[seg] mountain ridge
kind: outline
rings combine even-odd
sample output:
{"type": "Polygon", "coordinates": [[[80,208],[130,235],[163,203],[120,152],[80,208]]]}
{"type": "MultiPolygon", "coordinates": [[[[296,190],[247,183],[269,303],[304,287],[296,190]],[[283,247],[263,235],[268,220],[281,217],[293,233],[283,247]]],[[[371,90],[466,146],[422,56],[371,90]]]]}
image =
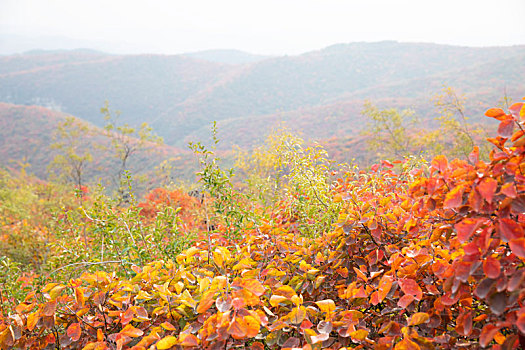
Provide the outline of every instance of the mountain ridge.
{"type": "MultiPolygon", "coordinates": [[[[103,121],[98,110],[108,99],[112,109],[121,111],[121,120],[134,126],[146,120],[169,144],[181,147],[198,136],[202,136],[214,120],[232,129],[235,121],[247,129],[252,122],[266,119],[278,120],[280,115],[295,115],[307,111],[309,129],[299,130],[311,133],[322,125],[315,120],[321,117],[317,111],[337,109],[337,104],[357,106],[365,100],[382,101],[401,99],[405,105],[395,105],[400,108],[418,105],[440,92],[443,85],[455,87],[470,98],[501,98],[505,86],[513,97],[525,89],[525,83],[519,81],[519,71],[525,71],[525,46],[477,48],[425,43],[401,43],[393,41],[344,43],[294,56],[271,57],[251,63],[236,65],[206,61],[182,55],[112,55],[95,52],[69,52],[6,56],[0,57],[0,101],[23,105],[38,104],[61,110],[100,126],[103,121]]],[[[326,125],[328,138],[339,133],[336,121],[326,125]]],[[[345,116],[344,120],[359,120],[360,114],[353,108],[345,110],[353,116],[345,116]]],[[[263,127],[249,132],[267,132],[269,128],[266,122],[263,127]]],[[[295,116],[291,120],[301,119],[295,116]]]]}

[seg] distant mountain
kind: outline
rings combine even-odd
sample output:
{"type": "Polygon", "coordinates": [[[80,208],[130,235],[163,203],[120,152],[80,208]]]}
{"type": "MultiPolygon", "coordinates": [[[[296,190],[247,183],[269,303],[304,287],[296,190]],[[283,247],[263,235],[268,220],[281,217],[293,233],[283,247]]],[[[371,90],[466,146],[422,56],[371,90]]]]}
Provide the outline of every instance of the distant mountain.
{"type": "Polygon", "coordinates": [[[261,138],[277,121],[286,120],[292,127],[308,136],[328,139],[335,136],[355,134],[364,126],[360,112],[365,98],[385,107],[414,107],[423,118],[432,118],[435,114],[430,99],[446,85],[468,96],[468,115],[482,117],[483,108],[491,106],[506,94],[516,99],[524,96],[525,46],[477,48],[386,41],[388,42],[339,44],[297,56],[272,57],[243,64],[210,62],[212,56],[218,62],[219,52],[227,57],[229,51],[216,51],[187,56],[141,55],[111,55],[94,52],[35,53],[0,57],[0,101],[24,105],[42,105],[74,115],[100,126],[103,122],[99,110],[106,99],[112,108],[122,111],[120,120],[134,125],[147,120],[169,145],[183,147],[189,142],[207,137],[212,120],[219,121],[219,130],[225,141],[221,145],[226,148],[235,143],[246,146],[261,138]]]}
{"type": "Polygon", "coordinates": [[[269,58],[272,56],[258,55],[245,52],[238,50],[222,50],[208,50],[189,53],[182,54],[185,56],[201,60],[218,63],[235,64],[241,64],[252,63],[264,60],[269,58]]]}
{"type": "Polygon", "coordinates": [[[0,33],[0,55],[6,55],[21,54],[29,51],[40,50],[52,51],[75,50],[82,48],[91,49],[104,52],[117,53],[123,53],[144,52],[144,47],[140,48],[132,44],[124,42],[113,42],[101,41],[85,40],[63,36],[29,36],[6,33],[0,33]]]}

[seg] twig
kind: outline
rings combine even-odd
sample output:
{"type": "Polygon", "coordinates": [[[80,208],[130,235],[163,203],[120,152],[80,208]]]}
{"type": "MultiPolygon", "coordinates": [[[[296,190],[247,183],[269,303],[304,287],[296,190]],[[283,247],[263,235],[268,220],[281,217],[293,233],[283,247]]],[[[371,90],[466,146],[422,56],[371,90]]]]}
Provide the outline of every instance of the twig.
{"type": "Polygon", "coordinates": [[[69,264],[61,267],[51,272],[50,275],[51,275],[59,271],[72,266],[83,265],[87,266],[96,265],[106,264],[115,263],[125,264],[126,263],[131,265],[133,263],[123,261],[121,260],[115,260],[117,261],[112,261],[92,262],[81,262],[69,264]]]}

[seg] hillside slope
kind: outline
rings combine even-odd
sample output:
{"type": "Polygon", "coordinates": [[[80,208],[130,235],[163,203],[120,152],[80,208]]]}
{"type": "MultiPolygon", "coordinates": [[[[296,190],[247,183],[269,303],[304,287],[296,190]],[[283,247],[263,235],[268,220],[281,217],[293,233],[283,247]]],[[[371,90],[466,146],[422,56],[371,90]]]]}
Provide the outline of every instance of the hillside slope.
{"type": "MultiPolygon", "coordinates": [[[[121,121],[136,125],[143,121],[149,122],[166,143],[183,147],[190,140],[196,140],[208,133],[212,120],[222,121],[227,133],[243,136],[231,142],[240,144],[267,129],[270,120],[288,119],[295,124],[300,119],[303,133],[314,134],[322,127],[324,137],[336,136],[341,130],[341,121],[354,122],[359,120],[358,108],[347,109],[345,105],[360,106],[366,98],[375,101],[401,101],[394,106],[405,107],[428,106],[428,101],[446,85],[485,103],[500,100],[506,90],[509,96],[520,99],[525,84],[518,78],[525,69],[525,46],[489,48],[475,48],[428,44],[388,42],[342,44],[296,56],[275,57],[243,65],[220,64],[182,56],[140,55],[128,56],[108,55],[92,52],[46,53],[0,57],[0,101],[18,104],[37,104],[52,107],[82,118],[100,126],[103,122],[98,109],[109,99],[111,107],[122,112],[121,121]],[[332,123],[318,123],[324,118],[332,118],[332,123]],[[342,115],[324,114],[334,110],[342,115]]],[[[431,114],[424,108],[425,117],[431,114]]]]}
{"type": "MultiPolygon", "coordinates": [[[[59,123],[63,122],[69,115],[38,106],[22,106],[4,103],[0,103],[0,167],[20,168],[23,164],[28,165],[27,171],[45,179],[48,175],[48,166],[58,152],[50,147],[54,140],[55,131],[59,123]]],[[[189,151],[166,145],[148,145],[130,157],[129,168],[133,174],[147,175],[148,181],[152,182],[156,181],[155,167],[164,160],[176,159],[175,168],[172,175],[181,176],[188,176],[188,170],[191,174],[192,156],[189,151]]],[[[92,134],[86,137],[88,150],[93,156],[93,162],[86,167],[86,176],[93,181],[102,179],[103,184],[107,184],[108,174],[114,174],[118,168],[114,155],[110,148],[110,140],[103,135],[103,130],[91,125],[92,134]]]]}

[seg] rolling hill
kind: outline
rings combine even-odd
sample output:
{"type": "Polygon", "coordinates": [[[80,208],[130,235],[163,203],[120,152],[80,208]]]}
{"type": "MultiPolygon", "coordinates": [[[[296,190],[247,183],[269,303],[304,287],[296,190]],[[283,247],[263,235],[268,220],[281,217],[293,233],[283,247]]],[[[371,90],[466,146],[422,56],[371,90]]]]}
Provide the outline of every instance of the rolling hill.
{"type": "Polygon", "coordinates": [[[481,116],[484,109],[497,103],[505,93],[515,99],[521,98],[525,87],[522,77],[525,67],[525,46],[478,48],[386,41],[387,42],[339,44],[301,55],[265,58],[230,52],[231,57],[244,57],[242,64],[218,63],[221,51],[184,55],[112,55],[86,50],[49,52],[44,51],[0,57],[0,101],[20,105],[40,105],[74,115],[100,127],[104,123],[99,110],[107,99],[112,109],[121,111],[120,121],[135,125],[146,120],[168,145],[184,148],[188,142],[208,138],[211,121],[218,120],[222,147],[228,149],[233,144],[249,146],[259,141],[277,122],[286,121],[291,128],[311,138],[326,139],[356,135],[364,125],[360,112],[365,98],[383,107],[414,108],[424,120],[437,116],[430,99],[445,86],[451,86],[468,98],[467,111],[470,116],[481,116]]]}
{"type": "MultiPolygon", "coordinates": [[[[69,115],[38,106],[21,106],[4,103],[0,103],[0,166],[9,168],[18,169],[23,166],[28,166],[27,171],[41,178],[46,178],[48,174],[48,166],[52,161],[58,151],[51,148],[58,124],[66,120],[69,115]]],[[[166,145],[147,145],[130,157],[129,168],[133,174],[145,175],[151,183],[158,181],[155,169],[162,161],[171,159],[176,160],[171,164],[175,166],[171,176],[186,177],[190,175],[194,166],[193,157],[188,150],[166,145]]],[[[86,168],[86,177],[93,181],[99,178],[104,185],[111,185],[109,174],[114,174],[118,166],[110,146],[110,140],[104,136],[103,130],[90,124],[91,133],[83,144],[93,156],[93,162],[88,164],[86,168]]]]}

